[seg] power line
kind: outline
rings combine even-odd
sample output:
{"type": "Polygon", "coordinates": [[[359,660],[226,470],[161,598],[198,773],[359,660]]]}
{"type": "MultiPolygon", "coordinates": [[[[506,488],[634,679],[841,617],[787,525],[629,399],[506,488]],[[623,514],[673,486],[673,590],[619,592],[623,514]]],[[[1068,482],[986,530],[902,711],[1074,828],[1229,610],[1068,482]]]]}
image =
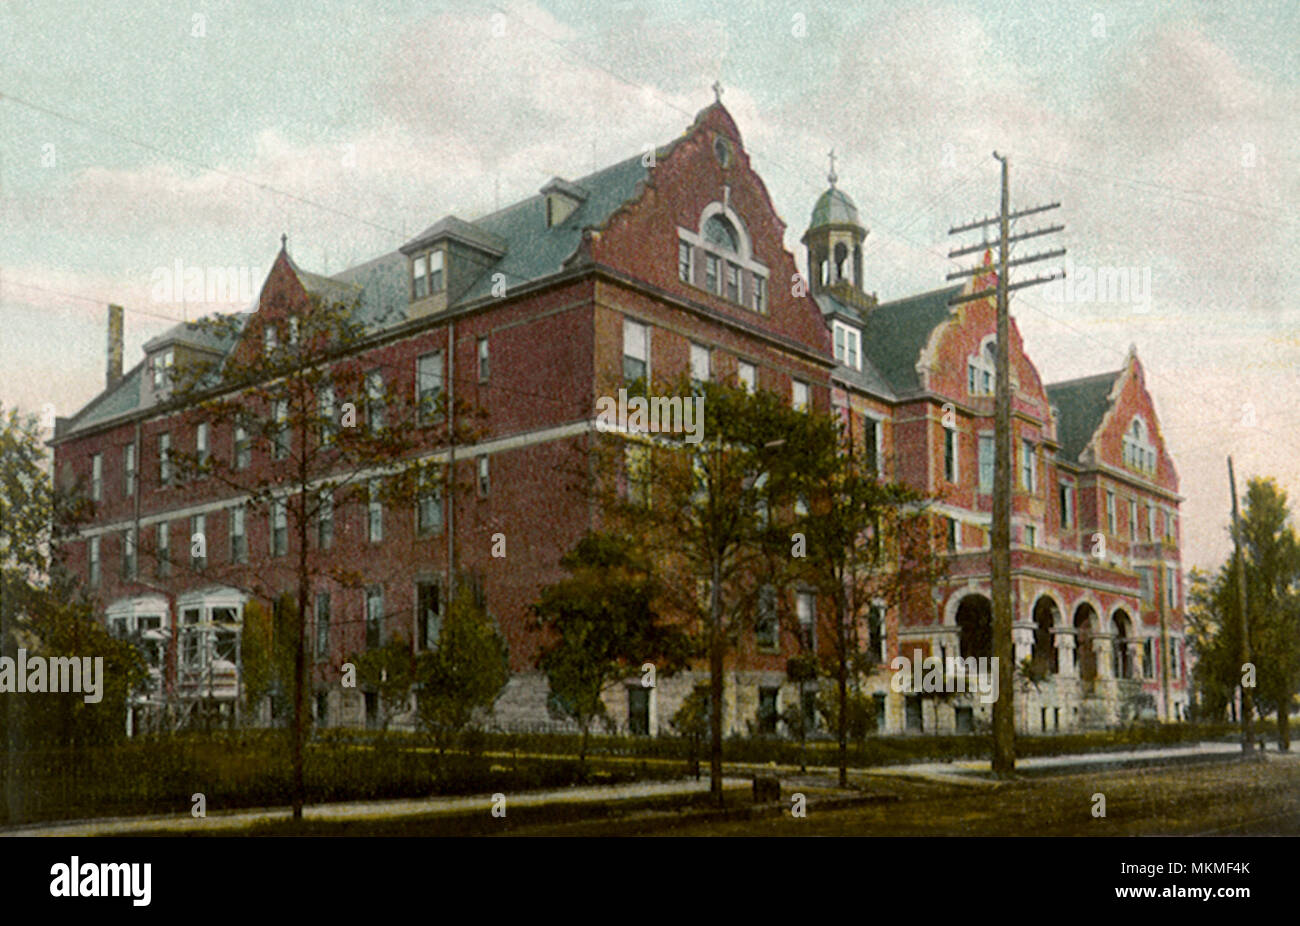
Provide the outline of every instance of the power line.
{"type": "Polygon", "coordinates": [[[358,222],[398,238],[402,238],[401,232],[297,194],[290,191],[198,160],[137,139],[115,130],[5,92],[0,92],[0,101],[7,101],[75,125],[105,134],[120,141],[143,149],[217,174],[250,186],[264,192],[283,197],[332,214],[358,222]]]}

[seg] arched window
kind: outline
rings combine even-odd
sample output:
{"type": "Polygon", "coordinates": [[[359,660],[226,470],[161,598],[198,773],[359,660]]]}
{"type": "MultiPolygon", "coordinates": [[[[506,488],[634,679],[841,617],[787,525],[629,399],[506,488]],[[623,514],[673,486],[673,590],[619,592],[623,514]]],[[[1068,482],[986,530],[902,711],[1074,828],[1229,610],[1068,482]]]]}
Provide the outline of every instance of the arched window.
{"type": "Polygon", "coordinates": [[[739,252],[739,238],[735,228],[729,220],[723,216],[714,214],[706,222],[704,228],[704,240],[709,244],[734,253],[739,252]]]}
{"type": "Polygon", "coordinates": [[[968,357],[968,393],[974,395],[990,395],[994,394],[997,350],[995,337],[990,336],[985,338],[977,352],[968,357]]]}
{"type": "Polygon", "coordinates": [[[834,252],[835,282],[845,281],[849,279],[849,274],[847,271],[846,265],[848,258],[848,248],[842,241],[835,245],[834,252]]]}
{"type": "Polygon", "coordinates": [[[752,246],[742,218],[722,203],[715,202],[705,206],[698,231],[682,227],[678,228],[678,251],[679,279],[734,304],[744,306],[762,314],[768,313],[768,269],[752,255],[752,246]]]}

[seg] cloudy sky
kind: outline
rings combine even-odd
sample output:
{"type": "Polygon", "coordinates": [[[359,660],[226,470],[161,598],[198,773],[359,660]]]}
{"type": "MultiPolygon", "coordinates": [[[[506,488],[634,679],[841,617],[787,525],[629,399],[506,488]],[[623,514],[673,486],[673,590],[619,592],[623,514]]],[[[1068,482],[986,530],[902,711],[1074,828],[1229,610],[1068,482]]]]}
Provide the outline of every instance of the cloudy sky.
{"type": "Polygon", "coordinates": [[[1047,382],[1118,368],[1131,344],[1143,359],[1184,492],[1184,554],[1188,565],[1215,566],[1228,551],[1225,455],[1233,453],[1240,477],[1273,474],[1300,504],[1300,248],[1300,4],[1278,3],[809,2],[381,2],[97,2],[0,4],[0,403],[70,415],[103,387],[105,303],[126,305],[127,367],[140,360],[140,345],[173,322],[215,308],[161,291],[177,267],[239,267],[259,286],[285,232],[300,266],[329,273],[387,251],[449,212],[469,218],[533,193],[553,174],[571,178],[678,136],[711,98],[716,79],[787,227],[786,245],[795,251],[834,147],[840,179],[871,229],[866,252],[867,287],[886,300],[943,284],[949,227],[997,208],[996,149],[1011,156],[1014,205],[1058,200],[1076,288],[1016,294],[1012,305],[1033,359],[1047,382]],[[1132,284],[1124,299],[1085,286],[1099,270],[1132,284]]]}

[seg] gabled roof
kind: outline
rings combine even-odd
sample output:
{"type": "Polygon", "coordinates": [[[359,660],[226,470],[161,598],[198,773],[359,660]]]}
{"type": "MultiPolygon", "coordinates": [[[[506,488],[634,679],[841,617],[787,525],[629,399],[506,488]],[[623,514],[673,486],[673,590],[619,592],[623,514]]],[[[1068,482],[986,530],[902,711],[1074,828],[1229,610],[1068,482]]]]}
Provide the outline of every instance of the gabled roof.
{"type": "Polygon", "coordinates": [[[959,284],[881,304],[869,311],[864,328],[863,353],[897,396],[903,396],[919,391],[922,385],[915,366],[934,329],[951,317],[952,309],[947,302],[964,288],[959,284]]]}
{"type": "Polygon", "coordinates": [[[1081,454],[1092,439],[1110,406],[1110,396],[1116,382],[1123,371],[1121,370],[1045,385],[1050,404],[1059,412],[1057,424],[1057,436],[1061,446],[1061,457],[1070,462],[1078,462],[1081,454]]]}
{"type": "Polygon", "coordinates": [[[193,322],[181,322],[149,340],[143,346],[144,352],[149,353],[172,344],[180,343],[201,349],[222,353],[228,352],[237,339],[227,334],[193,322]]]}
{"type": "Polygon", "coordinates": [[[493,256],[500,256],[506,249],[507,245],[505,241],[476,225],[453,215],[449,215],[441,219],[399,249],[405,254],[411,254],[423,247],[445,238],[455,240],[493,256]]]}

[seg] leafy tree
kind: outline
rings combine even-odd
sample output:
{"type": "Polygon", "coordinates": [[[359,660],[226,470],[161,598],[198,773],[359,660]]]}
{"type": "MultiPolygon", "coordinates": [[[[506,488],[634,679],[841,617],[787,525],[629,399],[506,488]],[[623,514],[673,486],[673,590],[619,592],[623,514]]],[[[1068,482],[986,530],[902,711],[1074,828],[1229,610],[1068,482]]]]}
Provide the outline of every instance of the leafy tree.
{"type": "Polygon", "coordinates": [[[557,708],[578,723],[581,731],[580,762],[584,762],[592,723],[607,716],[603,695],[647,663],[653,664],[656,677],[669,675],[687,659],[691,641],[679,627],[662,622],[658,609],[662,594],[650,561],[637,552],[630,538],[613,534],[589,532],[560,560],[569,577],[544,588],[533,609],[541,627],[554,633],[554,641],[541,653],[540,666],[546,674],[557,708]]]}
{"type": "Polygon", "coordinates": [[[420,726],[432,735],[440,754],[472,723],[479,712],[490,710],[509,679],[508,648],[488,615],[476,602],[468,584],[460,583],[441,628],[436,649],[421,655],[416,666],[417,716],[420,726]]]}
{"type": "Polygon", "coordinates": [[[805,701],[805,694],[813,694],[813,699],[808,706],[816,707],[816,691],[815,686],[821,675],[821,668],[815,653],[802,653],[787,660],[786,677],[796,685],[799,696],[795,703],[788,705],[782,717],[788,729],[796,731],[800,742],[800,771],[806,771],[806,744],[810,725],[815,722],[815,715],[810,717],[805,701]]]}
{"type": "Polygon", "coordinates": [[[710,729],[709,683],[697,683],[681,704],[670,720],[669,725],[677,734],[687,739],[690,744],[690,772],[698,779],[700,774],[699,753],[700,745],[710,729]]]}
{"type": "Polygon", "coordinates": [[[296,596],[284,592],[270,609],[257,599],[251,599],[245,607],[241,636],[242,692],[245,704],[251,708],[270,701],[272,721],[277,723],[285,721],[284,709],[292,704],[288,697],[293,690],[294,654],[297,621],[296,596]]]}
{"type": "Polygon", "coordinates": [[[769,568],[772,513],[785,494],[779,482],[781,449],[804,413],[792,409],[786,399],[764,389],[752,394],[740,385],[707,382],[656,389],[657,397],[689,401],[697,394],[703,398],[706,417],[702,431],[640,435],[608,435],[599,471],[605,477],[600,491],[618,495],[618,502],[605,507],[608,516],[637,538],[645,550],[658,563],[672,610],[685,618],[685,624],[707,653],[710,679],[710,750],[711,794],[715,804],[722,805],[722,710],[725,661],[744,630],[752,627],[755,606],[769,568]]]}
{"type": "Polygon", "coordinates": [[[104,655],[106,672],[119,672],[118,678],[104,677],[104,699],[90,706],[77,695],[5,696],[0,718],[0,732],[6,744],[6,800],[11,820],[16,818],[19,798],[14,767],[18,750],[33,742],[83,743],[113,738],[120,715],[119,687],[135,685],[130,653],[88,619],[89,608],[80,598],[79,589],[60,567],[57,543],[74,532],[89,512],[88,499],[76,489],[59,490],[50,479],[42,430],[36,417],[0,407],[0,655],[15,660],[19,647],[40,655],[104,655]]]}
{"type": "MultiPolygon", "coordinates": [[[[293,537],[294,610],[292,698],[293,817],[300,820],[304,798],[303,765],[307,711],[306,620],[312,593],[325,575],[346,586],[361,587],[367,578],[338,565],[338,559],[310,557],[310,539],[322,512],[333,510],[336,500],[362,502],[376,473],[385,476],[377,490],[386,501],[400,507],[411,506],[419,495],[437,488],[448,498],[450,474],[420,458],[421,453],[454,440],[470,439],[478,416],[466,408],[449,409],[446,391],[422,383],[415,400],[407,389],[392,389],[393,375],[372,380],[370,364],[361,353],[369,333],[355,318],[353,302],[326,300],[312,293],[306,301],[281,293],[266,294],[252,317],[224,316],[197,321],[194,327],[234,347],[219,361],[191,363],[175,370],[167,408],[185,423],[207,422],[212,428],[241,433],[271,460],[270,466],[245,466],[240,454],[200,454],[173,447],[169,455],[179,479],[209,477],[247,500],[248,510],[283,518],[286,547],[293,537]]],[[[273,601],[281,589],[258,588],[259,596],[273,601]]]]}
{"type": "MultiPolygon", "coordinates": [[[[788,580],[815,590],[820,599],[830,604],[829,613],[816,615],[819,627],[830,631],[817,640],[825,674],[833,681],[840,786],[847,786],[847,749],[851,711],[847,708],[860,678],[879,660],[878,653],[867,653],[863,632],[873,608],[896,607],[910,596],[926,593],[943,574],[947,563],[936,540],[926,497],[906,485],[885,480],[854,445],[851,432],[843,433],[833,415],[813,412],[798,421],[780,465],[787,471],[782,483],[804,500],[803,514],[795,518],[792,529],[806,541],[806,554],[784,558],[788,580]]],[[[788,546],[788,531],[776,541],[788,546]]]]}
{"type": "Polygon", "coordinates": [[[356,667],[358,680],[365,689],[373,690],[377,693],[381,717],[381,731],[386,734],[393,719],[410,708],[412,687],[416,677],[416,658],[409,643],[399,638],[393,638],[379,648],[370,649],[353,655],[350,660],[356,667]]]}
{"type": "MultiPolygon", "coordinates": [[[[1286,494],[1272,478],[1254,478],[1248,483],[1241,523],[1241,534],[1249,625],[1250,654],[1256,677],[1255,699],[1261,710],[1270,709],[1277,712],[1280,749],[1289,750],[1289,717],[1300,681],[1300,547],[1292,524],[1286,494]]],[[[1241,631],[1237,572],[1231,557],[1212,579],[1196,575],[1189,596],[1189,625],[1198,655],[1197,682],[1207,709],[1222,709],[1232,698],[1246,673],[1240,658],[1241,631]]]]}
{"type": "Polygon", "coordinates": [[[73,579],[59,573],[33,598],[34,606],[18,623],[16,636],[30,658],[83,657],[102,658],[100,701],[87,703],[82,693],[8,694],[5,698],[23,700],[21,734],[24,746],[43,744],[76,748],[117,742],[125,738],[127,705],[132,695],[143,690],[149,676],[143,654],[131,641],[113,636],[95,617],[92,602],[81,595],[73,579]]]}

